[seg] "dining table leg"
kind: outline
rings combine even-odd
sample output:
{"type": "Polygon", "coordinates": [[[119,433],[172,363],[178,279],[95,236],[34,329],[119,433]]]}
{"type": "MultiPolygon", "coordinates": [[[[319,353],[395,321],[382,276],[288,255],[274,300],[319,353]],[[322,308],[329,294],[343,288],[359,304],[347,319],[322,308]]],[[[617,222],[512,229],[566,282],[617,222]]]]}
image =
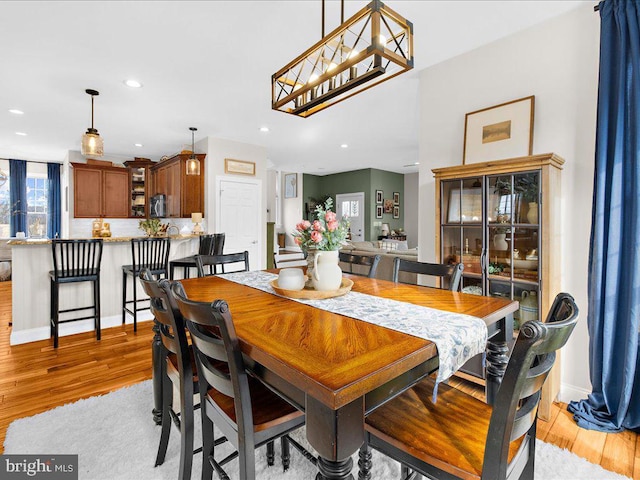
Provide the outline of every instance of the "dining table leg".
{"type": "Polygon", "coordinates": [[[513,315],[509,314],[499,321],[499,330],[497,334],[490,338],[487,345],[486,368],[486,400],[488,405],[493,405],[509,360],[509,345],[513,339],[513,315]]]}
{"type": "Polygon", "coordinates": [[[364,398],[362,397],[336,410],[330,408],[312,397],[307,396],[305,412],[306,416],[306,429],[307,439],[318,454],[318,472],[315,480],[355,480],[351,472],[353,468],[353,462],[351,455],[356,452],[364,442],[364,398]]]}

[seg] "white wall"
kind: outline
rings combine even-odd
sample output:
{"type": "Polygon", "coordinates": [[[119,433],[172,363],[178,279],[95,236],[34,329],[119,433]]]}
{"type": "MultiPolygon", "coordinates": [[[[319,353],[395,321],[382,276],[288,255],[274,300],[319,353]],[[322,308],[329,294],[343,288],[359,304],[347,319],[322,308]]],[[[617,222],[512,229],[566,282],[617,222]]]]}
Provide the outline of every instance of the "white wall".
{"type": "Polygon", "coordinates": [[[404,174],[404,199],[403,201],[404,229],[407,236],[408,247],[411,248],[418,246],[419,232],[418,221],[419,223],[419,173],[404,174]]]}
{"type": "Polygon", "coordinates": [[[281,193],[282,211],[281,225],[278,231],[286,233],[285,241],[286,247],[294,247],[295,243],[291,234],[295,229],[296,224],[303,219],[303,181],[303,174],[296,173],[297,182],[296,197],[292,198],[284,198],[285,187],[284,183],[285,179],[285,175],[292,172],[281,172],[280,191],[281,193]]]}
{"type": "Polygon", "coordinates": [[[267,207],[267,166],[266,149],[260,146],[227,140],[208,137],[206,144],[206,149],[200,149],[201,142],[197,143],[196,151],[207,151],[205,187],[205,214],[208,232],[216,232],[216,225],[214,212],[216,211],[216,178],[222,176],[228,176],[248,178],[262,182],[260,205],[261,203],[260,223],[257,227],[260,232],[260,268],[266,268],[266,227],[267,217],[266,213],[267,207]],[[249,177],[242,175],[224,174],[224,158],[255,162],[256,166],[256,176],[249,177]]]}
{"type": "Polygon", "coordinates": [[[587,297],[587,271],[594,163],[599,39],[599,16],[593,12],[592,5],[585,5],[537,26],[426,69],[420,72],[420,260],[433,260],[435,256],[434,182],[431,168],[462,164],[464,121],[465,113],[530,95],[535,94],[534,153],[555,152],[566,160],[562,174],[562,273],[561,288],[574,296],[581,311],[579,324],[563,352],[561,400],[583,398],[591,389],[588,370],[587,297]]]}

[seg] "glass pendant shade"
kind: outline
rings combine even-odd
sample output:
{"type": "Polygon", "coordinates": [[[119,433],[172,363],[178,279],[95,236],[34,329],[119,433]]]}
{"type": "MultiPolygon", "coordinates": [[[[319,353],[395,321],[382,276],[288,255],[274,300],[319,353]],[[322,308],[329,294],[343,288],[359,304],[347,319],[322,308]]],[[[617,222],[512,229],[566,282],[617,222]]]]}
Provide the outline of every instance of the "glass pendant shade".
{"type": "Polygon", "coordinates": [[[100,136],[97,129],[94,128],[94,97],[99,95],[98,91],[92,89],[88,89],[84,91],[91,96],[91,127],[87,129],[87,132],[82,136],[81,149],[82,155],[89,156],[87,155],[96,156],[102,156],[104,152],[104,147],[103,140],[100,136]]]}
{"type": "Polygon", "coordinates": [[[104,147],[103,140],[95,129],[90,129],[82,136],[81,151],[82,155],[101,156],[104,154],[104,147]]]}
{"type": "Polygon", "coordinates": [[[192,133],[192,145],[191,154],[190,158],[186,162],[186,175],[200,175],[200,161],[196,158],[195,150],[194,135],[198,128],[192,127],[188,128],[192,133]]]}
{"type": "Polygon", "coordinates": [[[186,165],[186,175],[200,175],[200,162],[194,155],[187,160],[186,165]]]}

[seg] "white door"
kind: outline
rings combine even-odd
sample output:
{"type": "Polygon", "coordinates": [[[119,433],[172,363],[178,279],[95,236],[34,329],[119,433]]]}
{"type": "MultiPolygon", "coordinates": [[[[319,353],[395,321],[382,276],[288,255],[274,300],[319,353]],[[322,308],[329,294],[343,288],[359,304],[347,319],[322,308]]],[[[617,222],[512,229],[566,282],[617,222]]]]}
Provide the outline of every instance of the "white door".
{"type": "Polygon", "coordinates": [[[225,234],[225,240],[224,253],[233,253],[247,250],[249,252],[250,270],[257,270],[261,268],[261,238],[263,227],[262,211],[260,202],[261,196],[261,181],[237,179],[218,178],[217,187],[218,191],[216,232],[225,234]]]}
{"type": "Polygon", "coordinates": [[[351,241],[364,241],[364,192],[357,192],[359,193],[341,194],[336,194],[336,212],[339,217],[346,215],[350,218],[350,223],[351,241]]]}

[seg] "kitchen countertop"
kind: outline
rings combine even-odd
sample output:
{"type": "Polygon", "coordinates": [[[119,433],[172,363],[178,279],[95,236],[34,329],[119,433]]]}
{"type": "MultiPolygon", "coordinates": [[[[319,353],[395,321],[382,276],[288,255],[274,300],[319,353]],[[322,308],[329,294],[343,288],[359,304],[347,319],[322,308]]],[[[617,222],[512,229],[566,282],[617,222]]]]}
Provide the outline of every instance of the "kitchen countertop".
{"type": "MultiPolygon", "coordinates": [[[[12,239],[7,242],[8,245],[36,245],[49,244],[53,241],[50,239],[12,239]]],[[[102,238],[104,243],[117,243],[128,242],[135,238],[151,238],[153,237],[141,236],[127,237],[93,237],[94,238],[102,238]]],[[[187,234],[185,235],[173,235],[168,237],[172,239],[185,239],[198,237],[198,234],[187,234]]],[[[73,240],[80,240],[84,238],[75,238],[73,240]]],[[[87,237],[88,240],[92,237],[87,237]]]]}

